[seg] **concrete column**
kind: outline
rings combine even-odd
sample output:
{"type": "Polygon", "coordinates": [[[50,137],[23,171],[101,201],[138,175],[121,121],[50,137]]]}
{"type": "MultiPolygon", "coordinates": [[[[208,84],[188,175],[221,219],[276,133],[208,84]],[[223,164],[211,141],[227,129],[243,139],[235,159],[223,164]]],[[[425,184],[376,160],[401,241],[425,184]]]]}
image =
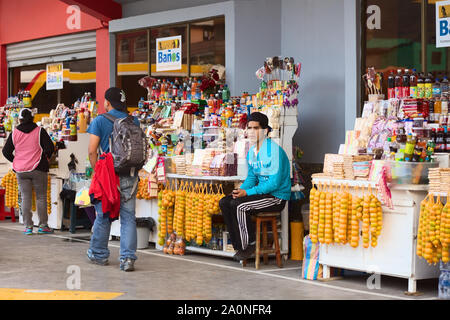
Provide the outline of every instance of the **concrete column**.
{"type": "Polygon", "coordinates": [[[98,113],[104,113],[104,95],[105,91],[109,88],[110,76],[110,50],[109,39],[110,41],[109,33],[107,28],[103,28],[96,31],[96,99],[98,102],[98,113]]]}

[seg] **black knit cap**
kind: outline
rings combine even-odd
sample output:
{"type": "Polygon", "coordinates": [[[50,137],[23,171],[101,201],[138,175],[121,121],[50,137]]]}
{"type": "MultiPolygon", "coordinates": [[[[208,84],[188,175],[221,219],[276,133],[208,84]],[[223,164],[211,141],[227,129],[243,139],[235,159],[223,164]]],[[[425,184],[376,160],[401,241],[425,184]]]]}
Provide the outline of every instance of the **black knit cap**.
{"type": "Polygon", "coordinates": [[[272,128],[268,125],[269,121],[267,116],[265,114],[258,112],[255,112],[251,113],[248,119],[248,122],[253,121],[255,121],[259,123],[262,129],[269,129],[269,132],[273,131],[272,130],[272,128]]]}
{"type": "Polygon", "coordinates": [[[19,119],[22,123],[31,122],[33,121],[33,117],[32,112],[29,108],[24,108],[20,110],[19,115],[19,119]]]}
{"type": "Polygon", "coordinates": [[[112,107],[120,111],[125,111],[127,110],[125,93],[122,89],[115,87],[111,87],[105,91],[105,99],[109,101],[111,103],[112,107]]]}

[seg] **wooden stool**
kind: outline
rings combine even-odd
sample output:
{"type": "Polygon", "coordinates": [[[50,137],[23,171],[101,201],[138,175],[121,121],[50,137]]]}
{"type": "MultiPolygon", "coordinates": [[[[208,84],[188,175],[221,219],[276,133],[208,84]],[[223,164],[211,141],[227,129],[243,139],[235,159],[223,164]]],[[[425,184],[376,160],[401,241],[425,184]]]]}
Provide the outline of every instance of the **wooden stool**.
{"type": "MultiPolygon", "coordinates": [[[[264,264],[268,265],[268,254],[272,253],[276,253],[276,260],[278,267],[282,268],[282,262],[279,244],[278,240],[277,221],[277,217],[280,216],[280,212],[263,212],[257,214],[253,217],[256,221],[256,244],[255,261],[255,265],[256,269],[259,269],[260,260],[260,256],[262,253],[263,257],[264,264]],[[271,223],[272,227],[273,240],[275,245],[275,249],[270,248],[268,247],[267,228],[267,223],[271,223]],[[261,249],[261,226],[262,228],[262,243],[263,245],[261,249]]],[[[247,266],[246,265],[246,260],[243,260],[243,267],[247,266]]]]}

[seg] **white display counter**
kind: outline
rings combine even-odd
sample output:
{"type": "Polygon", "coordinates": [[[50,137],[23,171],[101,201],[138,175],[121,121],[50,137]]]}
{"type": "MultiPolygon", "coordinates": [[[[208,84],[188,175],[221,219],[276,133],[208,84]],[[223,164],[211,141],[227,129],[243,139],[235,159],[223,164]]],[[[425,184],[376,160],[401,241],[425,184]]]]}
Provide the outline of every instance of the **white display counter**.
{"type": "MultiPolygon", "coordinates": [[[[391,187],[391,191],[394,208],[393,210],[383,206],[383,224],[381,234],[378,239],[378,245],[374,248],[370,247],[366,249],[362,247],[362,237],[357,248],[353,248],[349,244],[343,245],[335,244],[329,245],[321,244],[319,261],[323,266],[323,275],[325,279],[330,277],[329,267],[334,267],[370,273],[374,273],[408,279],[408,293],[417,293],[416,281],[421,279],[438,278],[440,273],[439,265],[430,265],[422,258],[416,256],[416,241],[421,201],[427,196],[428,185],[397,185],[391,187]]],[[[326,183],[332,182],[337,187],[338,183],[351,185],[350,194],[362,196],[363,192],[361,187],[366,188],[370,185],[374,191],[375,183],[367,181],[339,180],[321,178],[313,180],[313,184],[326,183]],[[354,189],[357,185],[360,189],[354,189]]]]}

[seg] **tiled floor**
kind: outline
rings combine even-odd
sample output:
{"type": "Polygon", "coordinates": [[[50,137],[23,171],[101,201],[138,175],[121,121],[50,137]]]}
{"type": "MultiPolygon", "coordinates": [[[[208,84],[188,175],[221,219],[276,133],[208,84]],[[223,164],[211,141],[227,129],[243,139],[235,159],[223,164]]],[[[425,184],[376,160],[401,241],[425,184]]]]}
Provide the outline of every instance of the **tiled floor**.
{"type": "MultiPolygon", "coordinates": [[[[416,297],[406,296],[407,280],[384,276],[381,279],[381,288],[372,290],[367,287],[367,279],[371,275],[345,271],[343,279],[324,282],[300,279],[302,262],[287,260],[281,269],[277,268],[274,258],[270,260],[268,265],[261,265],[260,270],[255,270],[253,260],[244,268],[233,259],[189,253],[184,256],[170,256],[152,248],[137,251],[136,271],[127,273],[119,270],[118,254],[119,250],[119,241],[110,241],[110,262],[108,266],[90,265],[85,254],[89,244],[90,231],[86,230],[79,231],[75,234],[57,231],[52,235],[41,235],[25,236],[22,232],[23,226],[6,220],[0,222],[0,289],[0,300],[9,298],[7,289],[26,289],[28,293],[47,294],[53,290],[67,291],[67,297],[53,295],[53,299],[92,299],[96,292],[99,299],[151,299],[208,300],[212,299],[225,300],[264,300],[268,299],[297,300],[311,299],[354,300],[437,299],[438,279],[418,281],[417,289],[423,294],[416,297]]],[[[23,291],[13,291],[21,293],[17,297],[24,300],[23,291]]]]}

